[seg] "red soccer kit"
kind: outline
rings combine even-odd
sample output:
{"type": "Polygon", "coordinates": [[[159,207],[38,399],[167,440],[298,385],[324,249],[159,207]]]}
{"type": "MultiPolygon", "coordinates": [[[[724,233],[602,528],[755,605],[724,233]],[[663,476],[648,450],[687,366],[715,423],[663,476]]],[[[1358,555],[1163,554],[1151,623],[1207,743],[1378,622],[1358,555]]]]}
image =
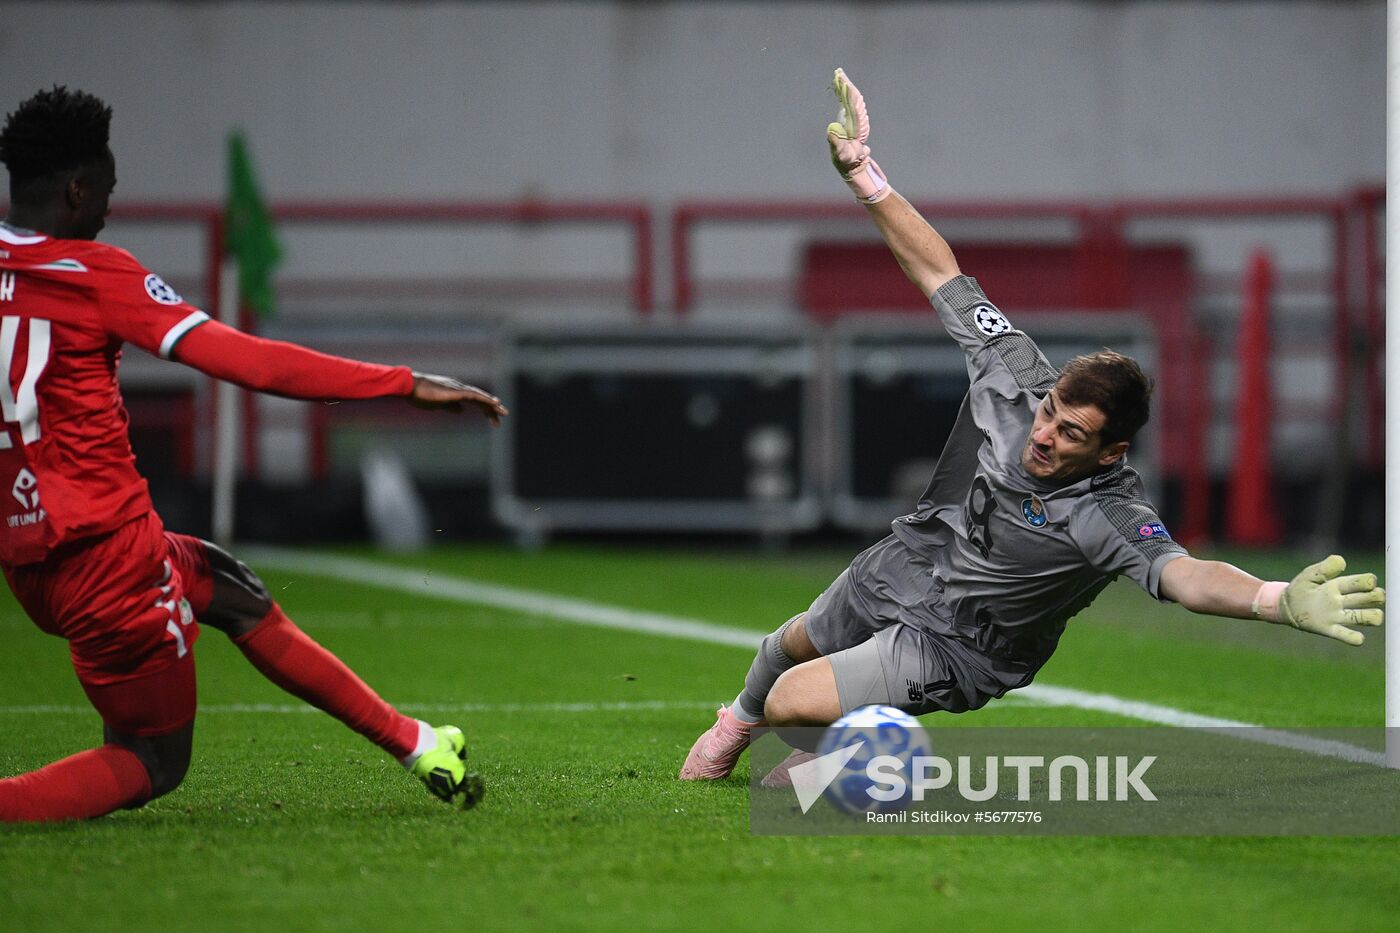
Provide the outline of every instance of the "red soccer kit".
{"type": "Polygon", "coordinates": [[[209,319],[122,249],[91,241],[57,239],[0,226],[0,565],[22,605],[41,629],[69,640],[75,669],[99,710],[108,715],[97,695],[101,688],[151,676],[187,658],[196,633],[184,597],[180,555],[171,552],[134,461],[116,375],[124,342],[250,389],[305,399],[346,399],[410,395],[414,382],[410,369],[361,363],[243,334],[209,319]]]}

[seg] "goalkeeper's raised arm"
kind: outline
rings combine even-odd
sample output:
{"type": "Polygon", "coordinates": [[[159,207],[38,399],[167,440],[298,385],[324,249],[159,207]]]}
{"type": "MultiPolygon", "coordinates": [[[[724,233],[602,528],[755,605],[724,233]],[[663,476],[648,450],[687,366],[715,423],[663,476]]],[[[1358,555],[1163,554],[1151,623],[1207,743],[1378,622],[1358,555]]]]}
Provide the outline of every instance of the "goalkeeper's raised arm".
{"type": "Polygon", "coordinates": [[[947,243],[889,183],[883,171],[872,157],[868,141],[871,129],[867,108],[862,94],[839,67],[835,72],[833,85],[840,107],[839,119],[827,126],[827,136],[833,163],[858,200],[865,205],[885,241],[911,281],[929,298],[944,284],[961,273],[947,243]]]}
{"type": "MultiPolygon", "coordinates": [[[[1196,613],[1233,618],[1255,618],[1286,625],[1356,646],[1365,641],[1361,629],[1383,624],[1385,594],[1371,573],[1343,575],[1345,560],[1335,555],[1304,569],[1290,582],[1265,582],[1229,564],[1182,555],[1165,564],[1161,572],[1161,595],[1196,613]]],[[[948,244],[891,185],[883,169],[870,155],[871,122],[865,98],[839,67],[834,74],[833,88],[840,108],[838,119],[826,128],[832,161],[858,200],[865,205],[881,234],[910,280],[929,298],[962,273],[948,244]]],[[[933,301],[951,335],[968,351],[970,361],[996,360],[994,356],[978,355],[989,340],[1004,340],[1012,328],[970,279],[965,279],[933,301]]],[[[1033,425],[1027,450],[1034,448],[1037,428],[1033,425]]],[[[1043,389],[1032,393],[1040,406],[1046,394],[1043,389]]],[[[974,383],[978,380],[978,364],[969,363],[974,383]]],[[[1030,375],[1041,373],[1032,365],[1030,375]]]]}

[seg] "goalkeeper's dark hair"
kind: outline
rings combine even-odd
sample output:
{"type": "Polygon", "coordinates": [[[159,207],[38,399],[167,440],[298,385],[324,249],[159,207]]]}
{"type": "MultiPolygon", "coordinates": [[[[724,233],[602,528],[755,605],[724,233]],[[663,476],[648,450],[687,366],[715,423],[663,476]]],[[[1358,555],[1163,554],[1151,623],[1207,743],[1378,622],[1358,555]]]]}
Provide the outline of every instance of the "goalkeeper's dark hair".
{"type": "Polygon", "coordinates": [[[86,167],[112,158],[108,144],[112,111],[108,105],[96,96],[56,84],[52,89],[38,91],[7,116],[0,134],[0,159],[9,171],[11,196],[18,199],[30,183],[46,180],[60,173],[86,167]]]}
{"type": "Polygon", "coordinates": [[[1106,421],[1099,433],[1102,444],[1106,445],[1129,440],[1147,423],[1150,413],[1150,400],[1154,387],[1153,381],[1142,369],[1136,360],[1111,350],[1106,349],[1095,353],[1075,357],[1064,366],[1056,383],[1057,397],[1064,404],[1076,406],[1093,405],[1104,413],[1106,421]]]}

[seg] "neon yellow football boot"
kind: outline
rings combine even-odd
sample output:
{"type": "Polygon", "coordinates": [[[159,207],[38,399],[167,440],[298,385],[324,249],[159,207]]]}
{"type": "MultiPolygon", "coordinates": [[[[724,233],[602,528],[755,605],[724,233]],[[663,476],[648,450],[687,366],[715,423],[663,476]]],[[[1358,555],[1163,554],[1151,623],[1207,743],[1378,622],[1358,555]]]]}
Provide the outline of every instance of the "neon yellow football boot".
{"type": "Polygon", "coordinates": [[[438,747],[420,756],[411,768],[411,773],[423,781],[430,792],[445,802],[452,803],[459,798],[462,809],[472,809],[484,796],[484,782],[480,774],[466,771],[467,750],[464,735],[458,727],[449,725],[433,727],[438,740],[438,747]]]}

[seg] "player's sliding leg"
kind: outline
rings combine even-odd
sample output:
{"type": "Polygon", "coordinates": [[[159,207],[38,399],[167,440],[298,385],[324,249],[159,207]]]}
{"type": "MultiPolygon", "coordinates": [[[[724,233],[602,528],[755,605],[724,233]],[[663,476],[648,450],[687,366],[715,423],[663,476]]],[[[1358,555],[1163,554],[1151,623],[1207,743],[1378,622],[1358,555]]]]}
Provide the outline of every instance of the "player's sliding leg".
{"type": "Polygon", "coordinates": [[[399,713],[335,656],[300,629],[271,598],[262,582],[251,570],[215,545],[189,536],[168,534],[172,556],[180,566],[196,616],[201,622],[223,631],[261,674],[288,693],[329,714],[388,753],[425,784],[432,793],[445,800],[457,799],[469,808],[482,797],[481,777],[465,771],[466,743],[456,727],[435,727],[399,713]]]}
{"type": "Polygon", "coordinates": [[[246,658],[268,679],[297,698],[329,714],[400,761],[406,769],[424,781],[434,795],[449,801],[458,797],[465,808],[475,805],[482,795],[481,776],[465,771],[466,745],[456,727],[435,727],[399,713],[334,655],[297,627],[274,601],[264,617],[231,639],[246,658]]]}
{"type": "Polygon", "coordinates": [[[764,638],[746,676],[744,688],[731,705],[718,710],[715,724],[700,736],[692,746],[678,777],[683,780],[712,780],[726,777],[733,771],[738,759],[749,743],[752,728],[763,722],[765,700],[782,673],[817,653],[804,631],[803,614],[799,614],[764,638]]]}
{"type": "Polygon", "coordinates": [[[69,640],[72,659],[82,687],[105,724],[105,744],[28,773],[0,781],[0,821],[47,821],[96,817],[120,808],[134,808],[177,787],[188,767],[196,703],[193,646],[198,634],[184,602],[183,580],[167,560],[159,521],[151,514],[69,550],[61,560],[6,569],[7,580],[19,603],[41,629],[69,640]]]}
{"type": "Polygon", "coordinates": [[[188,771],[191,761],[194,723],[190,723],[172,732],[158,735],[134,735],[121,733],[104,723],[104,741],[108,746],[115,745],[134,753],[145,767],[150,783],[149,799],[154,800],[172,791],[181,784],[188,771]]]}
{"type": "MultiPolygon", "coordinates": [[[[800,727],[826,726],[848,711],[870,704],[892,705],[917,714],[940,708],[956,712],[969,708],[958,689],[946,655],[952,650],[921,628],[898,620],[903,606],[913,603],[889,576],[890,563],[879,560],[892,538],[865,551],[813,604],[806,614],[790,623],[779,642],[787,661],[764,654],[772,646],[767,638],[751,673],[782,666],[786,668],[769,681],[759,675],[746,682],[746,693],[757,684],[751,696],[763,695],[762,721],[778,730],[779,737],[809,753],[815,750],[815,730],[800,727]],[[907,692],[898,696],[889,693],[895,685],[907,692]]],[[[737,740],[726,733],[722,709],[720,722],[698,742],[692,758],[710,748],[725,752],[717,776],[727,776],[749,740],[747,731],[737,740]]],[[[784,781],[783,770],[797,763],[791,756],[770,774],[771,783],[784,781]]],[[[694,768],[697,778],[707,778],[706,770],[694,768]]],[[[735,706],[750,699],[743,694],[735,706]]]]}
{"type": "Polygon", "coordinates": [[[38,822],[94,818],[118,809],[140,806],[152,797],[152,786],[147,770],[139,757],[129,750],[115,745],[105,745],[99,748],[87,750],[24,774],[0,780],[0,822],[38,822]]]}
{"type": "MultiPolygon", "coordinates": [[[[777,730],[778,736],[798,749],[762,779],[763,786],[780,787],[791,785],[790,769],[812,757],[819,735],[813,726],[827,726],[852,710],[876,702],[918,714],[941,708],[955,712],[968,708],[957,688],[943,651],[926,644],[933,636],[916,626],[885,622],[880,614],[877,622],[868,614],[869,596],[856,593],[850,574],[844,574],[820,596],[797,625],[792,625],[783,641],[788,657],[813,656],[780,673],[764,696],[763,722],[777,730]],[[889,685],[911,685],[906,695],[892,696],[889,685]],[[833,648],[823,654],[821,645],[833,648]]],[[[731,753],[735,760],[748,742],[748,735],[743,735],[743,745],[731,753]]]]}
{"type": "Polygon", "coordinates": [[[842,705],[831,658],[819,657],[790,669],[783,674],[768,695],[765,705],[765,718],[773,727],[805,727],[829,725],[842,715],[842,705]]]}
{"type": "Polygon", "coordinates": [[[880,634],[860,645],[806,662],[784,673],[769,695],[765,709],[765,717],[787,743],[796,749],[761,780],[762,787],[778,788],[792,786],[791,769],[816,758],[817,730],[809,727],[828,725],[850,710],[869,703],[871,699],[885,696],[884,677],[879,658],[880,644],[890,639],[888,635],[880,634]],[[843,687],[837,683],[837,669],[843,674],[843,687]],[[852,698],[843,702],[843,694],[852,698]]]}
{"type": "MultiPolygon", "coordinates": [[[[883,542],[865,551],[803,612],[764,639],[745,680],[745,687],[730,707],[720,709],[716,723],[695,742],[679,775],[682,780],[708,780],[728,777],[750,740],[752,728],[760,723],[776,726],[800,723],[775,723],[765,712],[775,686],[822,655],[838,653],[865,642],[890,623],[887,617],[871,614],[868,607],[878,598],[864,585],[868,565],[879,557],[883,542]]],[[[779,735],[791,744],[810,744],[803,735],[790,736],[779,735]]],[[[794,684],[806,682],[806,674],[794,684]]]]}
{"type": "Polygon", "coordinates": [[[789,744],[801,747],[772,770],[761,782],[766,787],[791,787],[790,769],[814,758],[817,730],[808,727],[829,725],[848,712],[870,705],[894,706],[915,716],[934,711],[962,712],[986,702],[992,694],[970,697],[959,685],[958,667],[952,659],[961,649],[949,639],[916,625],[898,623],[886,626],[861,643],[802,664],[784,673],[768,696],[764,717],[789,744]]]}
{"type": "Polygon", "coordinates": [[[350,669],[296,626],[271,598],[262,582],[251,570],[215,545],[189,536],[166,533],[170,555],[182,575],[196,619],[225,633],[259,672],[286,691],[338,719],[399,760],[437,746],[431,728],[399,713],[362,682],[350,669]]]}
{"type": "Polygon", "coordinates": [[[188,653],[173,666],[152,676],[115,684],[97,686],[84,682],[84,687],[104,720],[104,746],[73,755],[29,773],[0,781],[0,822],[38,822],[94,818],[119,809],[134,809],[177,788],[187,772],[191,756],[194,704],[193,656],[188,653]]]}
{"type": "MultiPolygon", "coordinates": [[[[437,746],[437,741],[430,728],[400,713],[382,699],[339,659],[304,632],[273,602],[260,619],[230,633],[234,644],[262,675],[290,694],[330,714],[399,760],[437,746]]],[[[219,629],[216,622],[205,622],[219,629]]]]}

